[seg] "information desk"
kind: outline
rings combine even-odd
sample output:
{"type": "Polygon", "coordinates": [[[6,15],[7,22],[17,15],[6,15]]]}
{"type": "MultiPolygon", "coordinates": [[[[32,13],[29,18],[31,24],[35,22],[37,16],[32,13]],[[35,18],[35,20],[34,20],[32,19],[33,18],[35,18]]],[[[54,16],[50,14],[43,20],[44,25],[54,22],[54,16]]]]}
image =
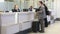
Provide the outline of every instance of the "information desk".
{"type": "Polygon", "coordinates": [[[34,19],[34,12],[19,12],[21,13],[18,12],[16,13],[0,13],[0,26],[1,34],[13,34],[19,32],[19,31],[23,31],[32,27],[32,22],[34,19]]]}

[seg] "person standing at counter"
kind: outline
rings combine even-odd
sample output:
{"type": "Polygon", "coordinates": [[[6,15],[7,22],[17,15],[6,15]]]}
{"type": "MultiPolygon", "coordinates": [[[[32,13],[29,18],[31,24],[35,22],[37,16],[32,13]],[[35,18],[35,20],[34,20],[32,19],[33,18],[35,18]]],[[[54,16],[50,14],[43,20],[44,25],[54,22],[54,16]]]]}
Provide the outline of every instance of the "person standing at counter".
{"type": "Polygon", "coordinates": [[[14,5],[14,9],[12,9],[12,12],[20,12],[20,8],[19,10],[18,5],[14,5]]]}
{"type": "Polygon", "coordinates": [[[45,31],[44,32],[45,28],[44,30],[45,26],[45,20],[44,20],[46,17],[45,8],[43,4],[43,2],[39,1],[39,11],[37,11],[39,23],[38,25],[40,25],[41,29],[41,31],[39,27],[39,32],[44,33],[45,31]]]}

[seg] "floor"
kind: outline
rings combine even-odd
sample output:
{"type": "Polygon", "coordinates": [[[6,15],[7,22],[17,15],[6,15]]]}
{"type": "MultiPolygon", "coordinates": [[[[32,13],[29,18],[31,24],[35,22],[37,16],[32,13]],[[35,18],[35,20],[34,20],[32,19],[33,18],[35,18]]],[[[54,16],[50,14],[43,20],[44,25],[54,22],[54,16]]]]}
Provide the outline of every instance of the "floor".
{"type": "Polygon", "coordinates": [[[45,28],[45,33],[38,33],[40,32],[34,33],[32,32],[28,34],[60,34],[60,21],[57,21],[53,24],[49,25],[49,27],[45,28]]]}

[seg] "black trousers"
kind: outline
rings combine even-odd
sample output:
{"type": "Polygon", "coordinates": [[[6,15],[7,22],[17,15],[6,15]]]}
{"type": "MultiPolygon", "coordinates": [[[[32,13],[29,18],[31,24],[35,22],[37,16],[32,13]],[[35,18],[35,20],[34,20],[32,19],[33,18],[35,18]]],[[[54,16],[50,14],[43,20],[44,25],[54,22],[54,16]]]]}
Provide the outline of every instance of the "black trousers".
{"type": "Polygon", "coordinates": [[[44,18],[45,23],[45,27],[49,27],[48,26],[47,18],[44,18]]]}
{"type": "Polygon", "coordinates": [[[40,28],[43,33],[45,29],[44,30],[45,24],[44,23],[44,19],[39,19],[39,29],[40,31],[40,28]]]}

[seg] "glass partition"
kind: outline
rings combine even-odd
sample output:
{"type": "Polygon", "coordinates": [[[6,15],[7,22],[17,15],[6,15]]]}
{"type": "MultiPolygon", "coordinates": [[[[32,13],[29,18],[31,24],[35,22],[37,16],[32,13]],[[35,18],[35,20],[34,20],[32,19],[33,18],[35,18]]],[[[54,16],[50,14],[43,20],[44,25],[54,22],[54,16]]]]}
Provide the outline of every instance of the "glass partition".
{"type": "MultiPolygon", "coordinates": [[[[40,0],[4,0],[4,2],[0,2],[0,6],[1,10],[7,11],[5,10],[11,11],[13,8],[16,3],[18,5],[20,10],[27,9],[28,8],[32,5],[34,8],[38,8],[38,1],[40,0]]],[[[50,9],[54,9],[53,5],[54,7],[54,1],[52,0],[43,0],[41,1],[45,1],[45,3],[48,7],[50,9]]]]}

